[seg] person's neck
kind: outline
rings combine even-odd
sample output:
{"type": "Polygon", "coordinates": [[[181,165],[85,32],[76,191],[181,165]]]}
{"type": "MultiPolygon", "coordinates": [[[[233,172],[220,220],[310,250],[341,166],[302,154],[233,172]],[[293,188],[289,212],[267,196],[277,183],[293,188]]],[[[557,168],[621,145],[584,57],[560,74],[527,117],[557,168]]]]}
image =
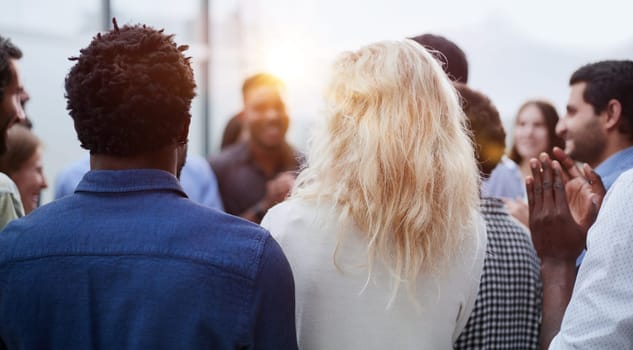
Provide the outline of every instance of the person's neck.
{"type": "Polygon", "coordinates": [[[120,170],[143,169],[154,169],[166,171],[176,176],[177,170],[177,148],[170,146],[166,146],[157,150],[143,153],[132,156],[116,156],[100,154],[91,154],[90,159],[90,165],[92,170],[120,170]]]}
{"type": "Polygon", "coordinates": [[[267,175],[270,176],[274,175],[281,164],[282,164],[283,160],[284,145],[282,144],[276,147],[272,148],[265,148],[258,145],[250,141],[249,147],[251,158],[256,165],[267,175]]]}

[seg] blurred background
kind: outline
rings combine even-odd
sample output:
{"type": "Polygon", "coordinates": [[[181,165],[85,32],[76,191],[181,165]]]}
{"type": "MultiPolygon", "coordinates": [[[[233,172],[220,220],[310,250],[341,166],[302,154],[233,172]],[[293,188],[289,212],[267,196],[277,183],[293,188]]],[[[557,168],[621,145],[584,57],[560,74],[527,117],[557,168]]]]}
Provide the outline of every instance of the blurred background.
{"type": "Polygon", "coordinates": [[[24,58],[19,61],[24,84],[32,97],[25,110],[34,123],[34,131],[45,142],[44,167],[50,186],[43,194],[43,203],[51,200],[56,175],[65,166],[80,158],[86,152],[79,147],[71,119],[65,110],[64,79],[72,63],[66,58],[78,55],[96,33],[108,29],[114,15],[120,25],[143,23],[174,33],[178,44],[189,44],[198,86],[192,110],[193,115],[189,151],[201,155],[214,154],[219,148],[221,135],[227,120],[241,109],[241,83],[248,75],[267,70],[281,77],[287,83],[287,100],[292,121],[288,139],[301,150],[305,148],[311,125],[320,115],[322,89],[327,80],[328,66],[340,51],[354,49],[377,40],[398,39],[428,32],[443,35],[457,43],[466,52],[470,65],[469,85],[489,95],[500,111],[509,135],[516,110],[525,99],[540,97],[552,101],[563,115],[568,92],[568,78],[581,65],[597,60],[633,58],[633,28],[630,24],[633,2],[629,0],[576,1],[566,0],[557,1],[449,0],[440,1],[412,0],[139,0],[21,0],[12,2],[5,1],[0,12],[0,34],[9,38],[23,50],[24,58]]]}

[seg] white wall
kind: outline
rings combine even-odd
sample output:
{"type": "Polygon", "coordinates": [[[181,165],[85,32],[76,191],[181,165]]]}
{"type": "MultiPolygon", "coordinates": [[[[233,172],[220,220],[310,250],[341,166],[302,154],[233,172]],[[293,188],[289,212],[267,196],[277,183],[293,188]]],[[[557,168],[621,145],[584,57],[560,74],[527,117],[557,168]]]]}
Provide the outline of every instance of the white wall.
{"type": "MultiPolygon", "coordinates": [[[[548,97],[563,113],[568,91],[567,81],[572,71],[584,63],[606,58],[633,58],[633,27],[628,24],[633,5],[630,1],[604,0],[600,2],[563,0],[554,2],[542,0],[520,2],[496,0],[466,1],[392,0],[388,1],[350,0],[214,0],[212,4],[212,48],[211,130],[202,130],[200,99],[196,99],[192,108],[191,153],[203,154],[203,137],[210,137],[214,150],[218,148],[225,121],[241,107],[240,86],[245,76],[267,69],[286,79],[289,108],[293,120],[289,137],[300,148],[305,147],[311,124],[321,113],[321,95],[330,63],[338,52],[383,39],[398,39],[426,32],[444,34],[462,46],[470,61],[470,85],[489,95],[510,127],[516,109],[524,100],[534,97],[548,97]]],[[[11,37],[24,52],[21,68],[25,84],[32,97],[26,110],[34,122],[36,132],[46,144],[44,156],[45,171],[51,185],[60,169],[81,156],[81,150],[65,107],[63,80],[72,63],[66,58],[77,54],[101,27],[100,0],[22,0],[4,5],[0,14],[0,35],[11,37]]],[[[121,23],[146,23],[176,34],[176,42],[192,45],[191,53],[194,58],[194,69],[210,52],[199,44],[199,0],[113,0],[113,14],[121,23]]],[[[52,199],[52,190],[44,192],[43,201],[52,199]]]]}

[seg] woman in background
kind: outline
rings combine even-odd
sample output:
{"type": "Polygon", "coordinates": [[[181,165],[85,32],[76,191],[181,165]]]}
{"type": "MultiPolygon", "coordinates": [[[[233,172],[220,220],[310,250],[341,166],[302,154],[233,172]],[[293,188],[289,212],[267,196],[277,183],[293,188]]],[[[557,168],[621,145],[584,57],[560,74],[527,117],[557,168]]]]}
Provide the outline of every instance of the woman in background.
{"type": "Polygon", "coordinates": [[[531,170],[529,166],[529,160],[532,158],[537,158],[540,153],[545,152],[552,157],[551,153],[554,146],[564,148],[564,140],[556,135],[555,129],[559,119],[558,113],[555,108],[551,103],[540,100],[529,100],[522,105],[519,109],[516,117],[513,135],[513,144],[509,158],[517,164],[520,171],[522,180],[520,184],[523,196],[516,198],[505,200],[507,208],[511,214],[526,226],[528,226],[528,214],[527,199],[525,196],[525,189],[524,180],[527,175],[531,175],[531,170]]]}
{"type": "Polygon", "coordinates": [[[545,152],[551,155],[553,147],[557,146],[564,149],[564,141],[556,135],[555,129],[559,119],[558,113],[553,105],[547,102],[539,100],[531,100],[524,103],[519,109],[515,122],[513,144],[510,155],[510,159],[517,163],[523,176],[531,175],[531,170],[529,166],[529,159],[538,157],[541,152],[545,152]]]}
{"type": "Polygon", "coordinates": [[[484,224],[478,212],[478,171],[473,148],[464,124],[465,120],[454,88],[434,58],[416,42],[408,41],[381,42],[341,55],[334,65],[332,79],[326,95],[327,111],[320,130],[313,137],[308,157],[308,167],[299,175],[290,199],[269,210],[262,223],[278,241],[290,262],[295,280],[298,342],[301,349],[449,349],[462,330],[472,309],[478,288],[486,242],[484,224]]]}
{"type": "Polygon", "coordinates": [[[40,192],[48,186],[43,172],[42,163],[42,149],[41,142],[37,136],[25,126],[20,124],[16,124],[9,129],[7,133],[7,150],[4,154],[0,156],[0,171],[9,176],[15,183],[18,188],[24,208],[25,214],[29,214],[39,205],[40,199],[40,192]]]}

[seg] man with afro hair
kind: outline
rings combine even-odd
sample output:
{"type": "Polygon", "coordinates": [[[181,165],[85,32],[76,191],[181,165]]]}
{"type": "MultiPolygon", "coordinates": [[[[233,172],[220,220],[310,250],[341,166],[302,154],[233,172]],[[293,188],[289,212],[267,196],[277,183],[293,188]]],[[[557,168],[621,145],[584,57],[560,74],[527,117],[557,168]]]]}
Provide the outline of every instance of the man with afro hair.
{"type": "Polygon", "coordinates": [[[172,35],[141,25],[119,27],[114,20],[114,30],[98,35],[82,50],[65,80],[67,106],[82,146],[90,151],[91,171],[85,175],[74,194],[44,206],[23,219],[12,222],[0,236],[0,348],[17,349],[296,349],[294,314],[294,285],[290,268],[280,248],[267,231],[251,223],[194,203],[187,198],[176,178],[179,161],[187,142],[190,119],[190,106],[195,86],[189,58],[182,55],[187,47],[176,45],[172,35]]]}

